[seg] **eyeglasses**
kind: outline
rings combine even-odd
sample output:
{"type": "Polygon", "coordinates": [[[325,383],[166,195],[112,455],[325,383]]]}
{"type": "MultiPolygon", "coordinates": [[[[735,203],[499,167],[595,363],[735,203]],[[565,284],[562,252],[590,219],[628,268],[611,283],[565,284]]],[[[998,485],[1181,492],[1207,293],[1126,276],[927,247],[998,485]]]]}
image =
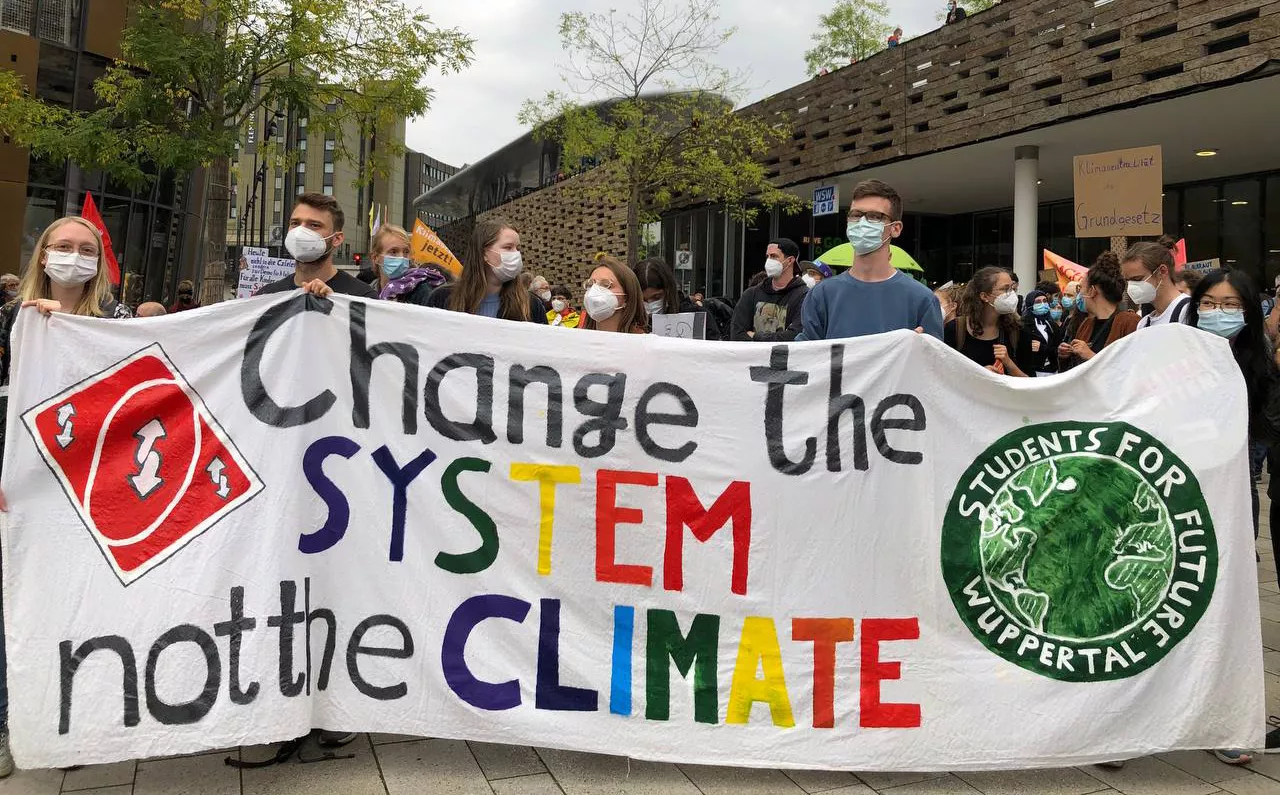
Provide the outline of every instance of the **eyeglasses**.
{"type": "Polygon", "coordinates": [[[1220,309],[1227,314],[1237,314],[1243,311],[1244,307],[1242,302],[1238,299],[1229,298],[1219,302],[1209,298],[1202,298],[1198,305],[1199,311],[1204,312],[1220,309]]]}
{"type": "MultiPolygon", "coordinates": [[[[77,251],[76,247],[69,243],[63,242],[48,246],[48,250],[55,251],[61,253],[73,253],[77,251]]],[[[99,255],[99,251],[97,247],[89,244],[86,244],[79,247],[78,252],[80,255],[96,259],[99,255]]]]}
{"type": "Polygon", "coordinates": [[[584,289],[589,289],[597,284],[605,289],[611,291],[619,285],[612,279],[606,277],[597,280],[589,278],[584,281],[582,285],[584,289]]]}
{"type": "Polygon", "coordinates": [[[877,211],[871,211],[865,212],[858,210],[851,210],[848,214],[848,220],[852,222],[857,222],[865,218],[875,223],[882,223],[887,224],[896,221],[891,216],[877,211]]]}

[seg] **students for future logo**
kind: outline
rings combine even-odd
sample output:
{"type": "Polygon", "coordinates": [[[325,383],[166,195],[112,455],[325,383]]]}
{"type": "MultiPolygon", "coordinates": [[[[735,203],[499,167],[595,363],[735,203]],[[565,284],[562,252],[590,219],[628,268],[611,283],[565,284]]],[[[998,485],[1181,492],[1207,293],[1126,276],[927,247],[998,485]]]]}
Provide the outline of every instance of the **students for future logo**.
{"type": "Polygon", "coordinates": [[[1012,432],[987,449],[966,471],[950,501],[942,532],[942,570],[951,598],[963,621],[987,649],[1029,671],[1061,681],[1084,682],[1124,679],[1151,668],[1188,636],[1211,602],[1218,569],[1218,549],[1209,510],[1193,471],[1157,439],[1127,423],[1062,422],[1029,426],[1012,432]]]}

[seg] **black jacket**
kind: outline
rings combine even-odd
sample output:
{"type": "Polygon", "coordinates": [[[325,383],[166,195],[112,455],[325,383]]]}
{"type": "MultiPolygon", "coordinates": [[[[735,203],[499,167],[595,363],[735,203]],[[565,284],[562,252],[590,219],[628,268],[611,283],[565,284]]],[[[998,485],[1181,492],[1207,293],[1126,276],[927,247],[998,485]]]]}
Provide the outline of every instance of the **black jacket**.
{"type": "Polygon", "coordinates": [[[792,342],[802,330],[802,304],[809,290],[800,276],[796,275],[783,289],[775,290],[771,280],[766,280],[757,286],[748,289],[739,300],[735,309],[732,324],[731,339],[735,341],[780,342],[792,342]],[[748,332],[754,332],[754,336],[748,336],[748,332]]]}
{"type": "Polygon", "coordinates": [[[706,313],[705,339],[709,341],[719,341],[723,339],[719,324],[714,313],[706,305],[706,301],[701,307],[694,303],[690,297],[681,294],[679,309],[680,313],[706,313]]]}

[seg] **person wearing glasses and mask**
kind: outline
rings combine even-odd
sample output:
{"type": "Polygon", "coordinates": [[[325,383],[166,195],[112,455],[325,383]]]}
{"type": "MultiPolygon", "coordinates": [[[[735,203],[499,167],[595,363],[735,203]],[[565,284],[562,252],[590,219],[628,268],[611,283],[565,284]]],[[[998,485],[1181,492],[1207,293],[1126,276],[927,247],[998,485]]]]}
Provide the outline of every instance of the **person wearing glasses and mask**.
{"type": "MultiPolygon", "coordinates": [[[[1280,378],[1265,332],[1259,291],[1250,277],[1242,271],[1215,270],[1205,275],[1192,293],[1187,311],[1187,324],[1228,340],[1234,358],[1244,378],[1248,403],[1248,433],[1250,444],[1273,447],[1280,442],[1280,378]]],[[[1236,749],[1214,750],[1219,760],[1231,764],[1246,764],[1252,756],[1236,749]]],[[[1255,478],[1252,487],[1252,516],[1256,538],[1259,528],[1260,506],[1255,478]]],[[[1280,511],[1272,513],[1271,528],[1273,550],[1280,551],[1280,511]]],[[[1266,753],[1274,753],[1280,745],[1280,729],[1271,729],[1266,736],[1266,753]]],[[[1273,500],[1279,497],[1280,478],[1273,476],[1267,493],[1273,500]]]]}
{"type": "Polygon", "coordinates": [[[942,312],[938,300],[928,287],[893,267],[890,256],[890,242],[902,234],[902,198],[892,187],[878,180],[868,180],[855,187],[848,216],[847,234],[855,255],[852,266],[847,273],[825,279],[816,285],[804,302],[802,340],[830,340],[864,336],[904,329],[927,333],[941,340],[943,336],[942,312]]]}
{"type": "Polygon", "coordinates": [[[1027,351],[1022,348],[1024,337],[1018,317],[1018,297],[1015,284],[1009,271],[996,267],[986,267],[974,274],[960,297],[955,318],[945,326],[944,342],[977,364],[995,373],[1015,377],[1026,377],[1034,371],[1030,365],[1024,369],[1017,360],[1026,360],[1027,351]]]}
{"type": "Polygon", "coordinates": [[[284,242],[286,248],[296,261],[295,274],[263,286],[256,295],[266,295],[301,289],[322,297],[335,293],[370,299],[378,299],[378,293],[369,285],[338,269],[333,260],[334,253],[346,238],[343,231],[345,216],[338,202],[332,197],[317,193],[305,193],[298,196],[297,203],[290,216],[289,229],[284,242]]]}
{"type": "Polygon", "coordinates": [[[643,293],[638,278],[632,269],[613,257],[606,255],[597,257],[596,266],[584,284],[584,309],[587,316],[580,327],[584,329],[611,332],[642,334],[648,333],[648,316],[644,306],[643,293]]]}

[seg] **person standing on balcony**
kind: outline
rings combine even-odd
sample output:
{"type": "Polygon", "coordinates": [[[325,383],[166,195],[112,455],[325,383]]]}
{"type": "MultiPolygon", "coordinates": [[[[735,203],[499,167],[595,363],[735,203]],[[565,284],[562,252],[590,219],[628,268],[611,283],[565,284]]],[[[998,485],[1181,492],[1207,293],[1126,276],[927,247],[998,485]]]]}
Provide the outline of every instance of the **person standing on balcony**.
{"type": "Polygon", "coordinates": [[[954,24],[964,20],[967,16],[966,11],[954,0],[949,0],[948,5],[948,9],[946,19],[946,24],[954,24]]]}
{"type": "Polygon", "coordinates": [[[899,46],[903,32],[902,27],[897,27],[888,39],[888,47],[893,48],[899,46]]]}

